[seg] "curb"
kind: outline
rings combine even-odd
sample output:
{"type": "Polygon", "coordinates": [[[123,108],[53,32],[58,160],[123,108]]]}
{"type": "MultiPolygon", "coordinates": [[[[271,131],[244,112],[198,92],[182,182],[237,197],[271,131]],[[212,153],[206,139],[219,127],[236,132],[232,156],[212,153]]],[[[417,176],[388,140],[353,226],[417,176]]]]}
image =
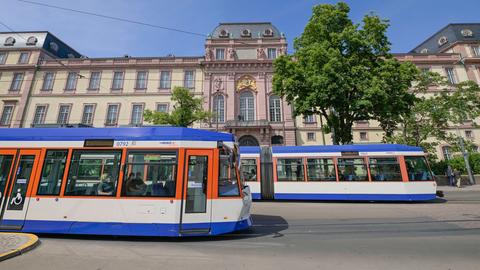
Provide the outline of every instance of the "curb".
{"type": "Polygon", "coordinates": [[[10,251],[3,253],[0,254],[0,261],[2,261],[22,254],[26,252],[31,250],[40,244],[39,238],[35,235],[34,234],[22,233],[3,233],[1,234],[19,235],[26,236],[30,239],[28,241],[15,249],[13,249],[10,251]]]}

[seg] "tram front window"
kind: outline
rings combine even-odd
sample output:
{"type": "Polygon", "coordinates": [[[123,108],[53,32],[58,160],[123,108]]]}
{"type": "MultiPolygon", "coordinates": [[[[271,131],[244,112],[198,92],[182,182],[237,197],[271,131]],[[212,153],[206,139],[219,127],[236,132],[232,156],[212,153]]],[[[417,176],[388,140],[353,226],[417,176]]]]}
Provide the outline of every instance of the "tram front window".
{"type": "Polygon", "coordinates": [[[160,152],[129,152],[126,167],[126,171],[123,184],[123,189],[122,196],[128,196],[153,197],[174,197],[176,188],[176,179],[177,157],[176,152],[160,152]]]}
{"type": "Polygon", "coordinates": [[[407,170],[409,181],[429,181],[433,180],[433,178],[426,161],[425,157],[419,156],[413,156],[411,157],[405,157],[405,159],[407,170]]]}
{"type": "Polygon", "coordinates": [[[339,181],[367,181],[368,179],[367,167],[366,166],[363,158],[339,158],[338,161],[339,181]]]}
{"type": "Polygon", "coordinates": [[[304,180],[303,173],[303,168],[302,159],[298,158],[299,159],[295,158],[296,159],[278,159],[277,162],[277,177],[279,181],[302,181],[304,180]]]}
{"type": "Polygon", "coordinates": [[[336,181],[336,173],[333,161],[331,158],[307,158],[307,177],[308,181],[336,181]]]}
{"type": "Polygon", "coordinates": [[[241,165],[240,169],[242,177],[244,180],[245,181],[257,181],[257,167],[256,160],[254,159],[242,159],[241,161],[241,165]]]}
{"type": "Polygon", "coordinates": [[[73,152],[68,177],[65,195],[96,196],[114,196],[116,190],[120,165],[121,151],[89,150],[78,150],[73,152]]]}
{"type": "Polygon", "coordinates": [[[236,168],[235,164],[235,160],[233,157],[233,153],[222,149],[220,152],[219,169],[218,192],[218,196],[239,196],[239,188],[237,178],[236,168]]]}
{"type": "Polygon", "coordinates": [[[372,181],[402,181],[401,171],[400,170],[400,166],[396,158],[371,158],[369,163],[372,181]]]}

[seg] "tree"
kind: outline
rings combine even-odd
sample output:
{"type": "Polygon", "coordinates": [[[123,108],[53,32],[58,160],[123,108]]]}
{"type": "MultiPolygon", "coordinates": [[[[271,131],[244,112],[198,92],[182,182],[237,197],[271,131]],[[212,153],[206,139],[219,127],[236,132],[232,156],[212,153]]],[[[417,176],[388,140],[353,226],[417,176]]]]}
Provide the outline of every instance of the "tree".
{"type": "MultiPolygon", "coordinates": [[[[480,115],[480,88],[474,81],[466,81],[452,86],[445,78],[436,73],[429,72],[421,75],[417,84],[412,90],[417,96],[414,105],[409,113],[399,114],[398,116],[401,132],[395,135],[389,136],[385,140],[392,142],[420,146],[432,154],[436,152],[435,147],[440,143],[444,142],[452,146],[452,151],[460,151],[459,136],[454,132],[450,132],[449,128],[459,125],[476,118],[480,115]],[[432,85],[438,89],[433,93],[426,92],[432,85]]],[[[474,145],[470,142],[466,140],[466,150],[472,150],[474,145]]]]}
{"type": "Polygon", "coordinates": [[[202,104],[203,100],[200,98],[195,98],[193,93],[189,89],[182,87],[175,87],[173,90],[171,99],[174,103],[171,113],[151,111],[152,110],[146,110],[144,117],[145,121],[150,123],[157,124],[187,127],[197,121],[206,121],[211,118],[211,113],[203,110],[202,104]]]}
{"type": "Polygon", "coordinates": [[[399,62],[390,55],[390,44],[386,36],[386,31],[389,25],[387,21],[371,14],[364,17],[362,26],[353,23],[348,16],[350,10],[347,4],[339,3],[335,5],[326,4],[314,6],[312,15],[301,36],[294,40],[294,54],[281,56],[274,61],[273,91],[284,98],[293,106],[295,115],[321,114],[326,120],[325,130],[332,133],[333,143],[352,143],[352,126],[355,121],[372,119],[379,121],[388,133],[394,133],[399,114],[408,113],[416,97],[408,91],[420,71],[410,62],[399,62]]]}

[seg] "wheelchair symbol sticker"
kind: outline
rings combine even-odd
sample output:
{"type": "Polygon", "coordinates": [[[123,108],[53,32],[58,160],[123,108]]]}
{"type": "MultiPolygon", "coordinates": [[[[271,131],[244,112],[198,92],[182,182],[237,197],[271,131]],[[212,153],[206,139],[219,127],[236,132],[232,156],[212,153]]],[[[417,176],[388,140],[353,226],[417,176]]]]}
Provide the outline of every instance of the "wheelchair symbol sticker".
{"type": "Polygon", "coordinates": [[[23,199],[21,193],[21,189],[17,189],[17,193],[15,197],[11,199],[10,205],[20,205],[23,201],[23,199]]]}

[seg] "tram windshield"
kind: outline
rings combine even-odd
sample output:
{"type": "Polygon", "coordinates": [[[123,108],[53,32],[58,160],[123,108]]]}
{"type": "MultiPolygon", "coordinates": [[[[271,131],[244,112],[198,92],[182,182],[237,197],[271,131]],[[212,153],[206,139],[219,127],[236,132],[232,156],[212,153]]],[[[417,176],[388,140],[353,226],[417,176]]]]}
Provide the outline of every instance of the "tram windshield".
{"type": "Polygon", "coordinates": [[[407,170],[409,181],[429,181],[433,180],[433,178],[429,168],[426,161],[425,157],[421,156],[413,156],[409,157],[405,157],[405,159],[407,170]]]}
{"type": "Polygon", "coordinates": [[[227,148],[221,148],[220,151],[219,169],[218,190],[218,196],[240,196],[238,180],[236,170],[236,153],[227,148]]]}

